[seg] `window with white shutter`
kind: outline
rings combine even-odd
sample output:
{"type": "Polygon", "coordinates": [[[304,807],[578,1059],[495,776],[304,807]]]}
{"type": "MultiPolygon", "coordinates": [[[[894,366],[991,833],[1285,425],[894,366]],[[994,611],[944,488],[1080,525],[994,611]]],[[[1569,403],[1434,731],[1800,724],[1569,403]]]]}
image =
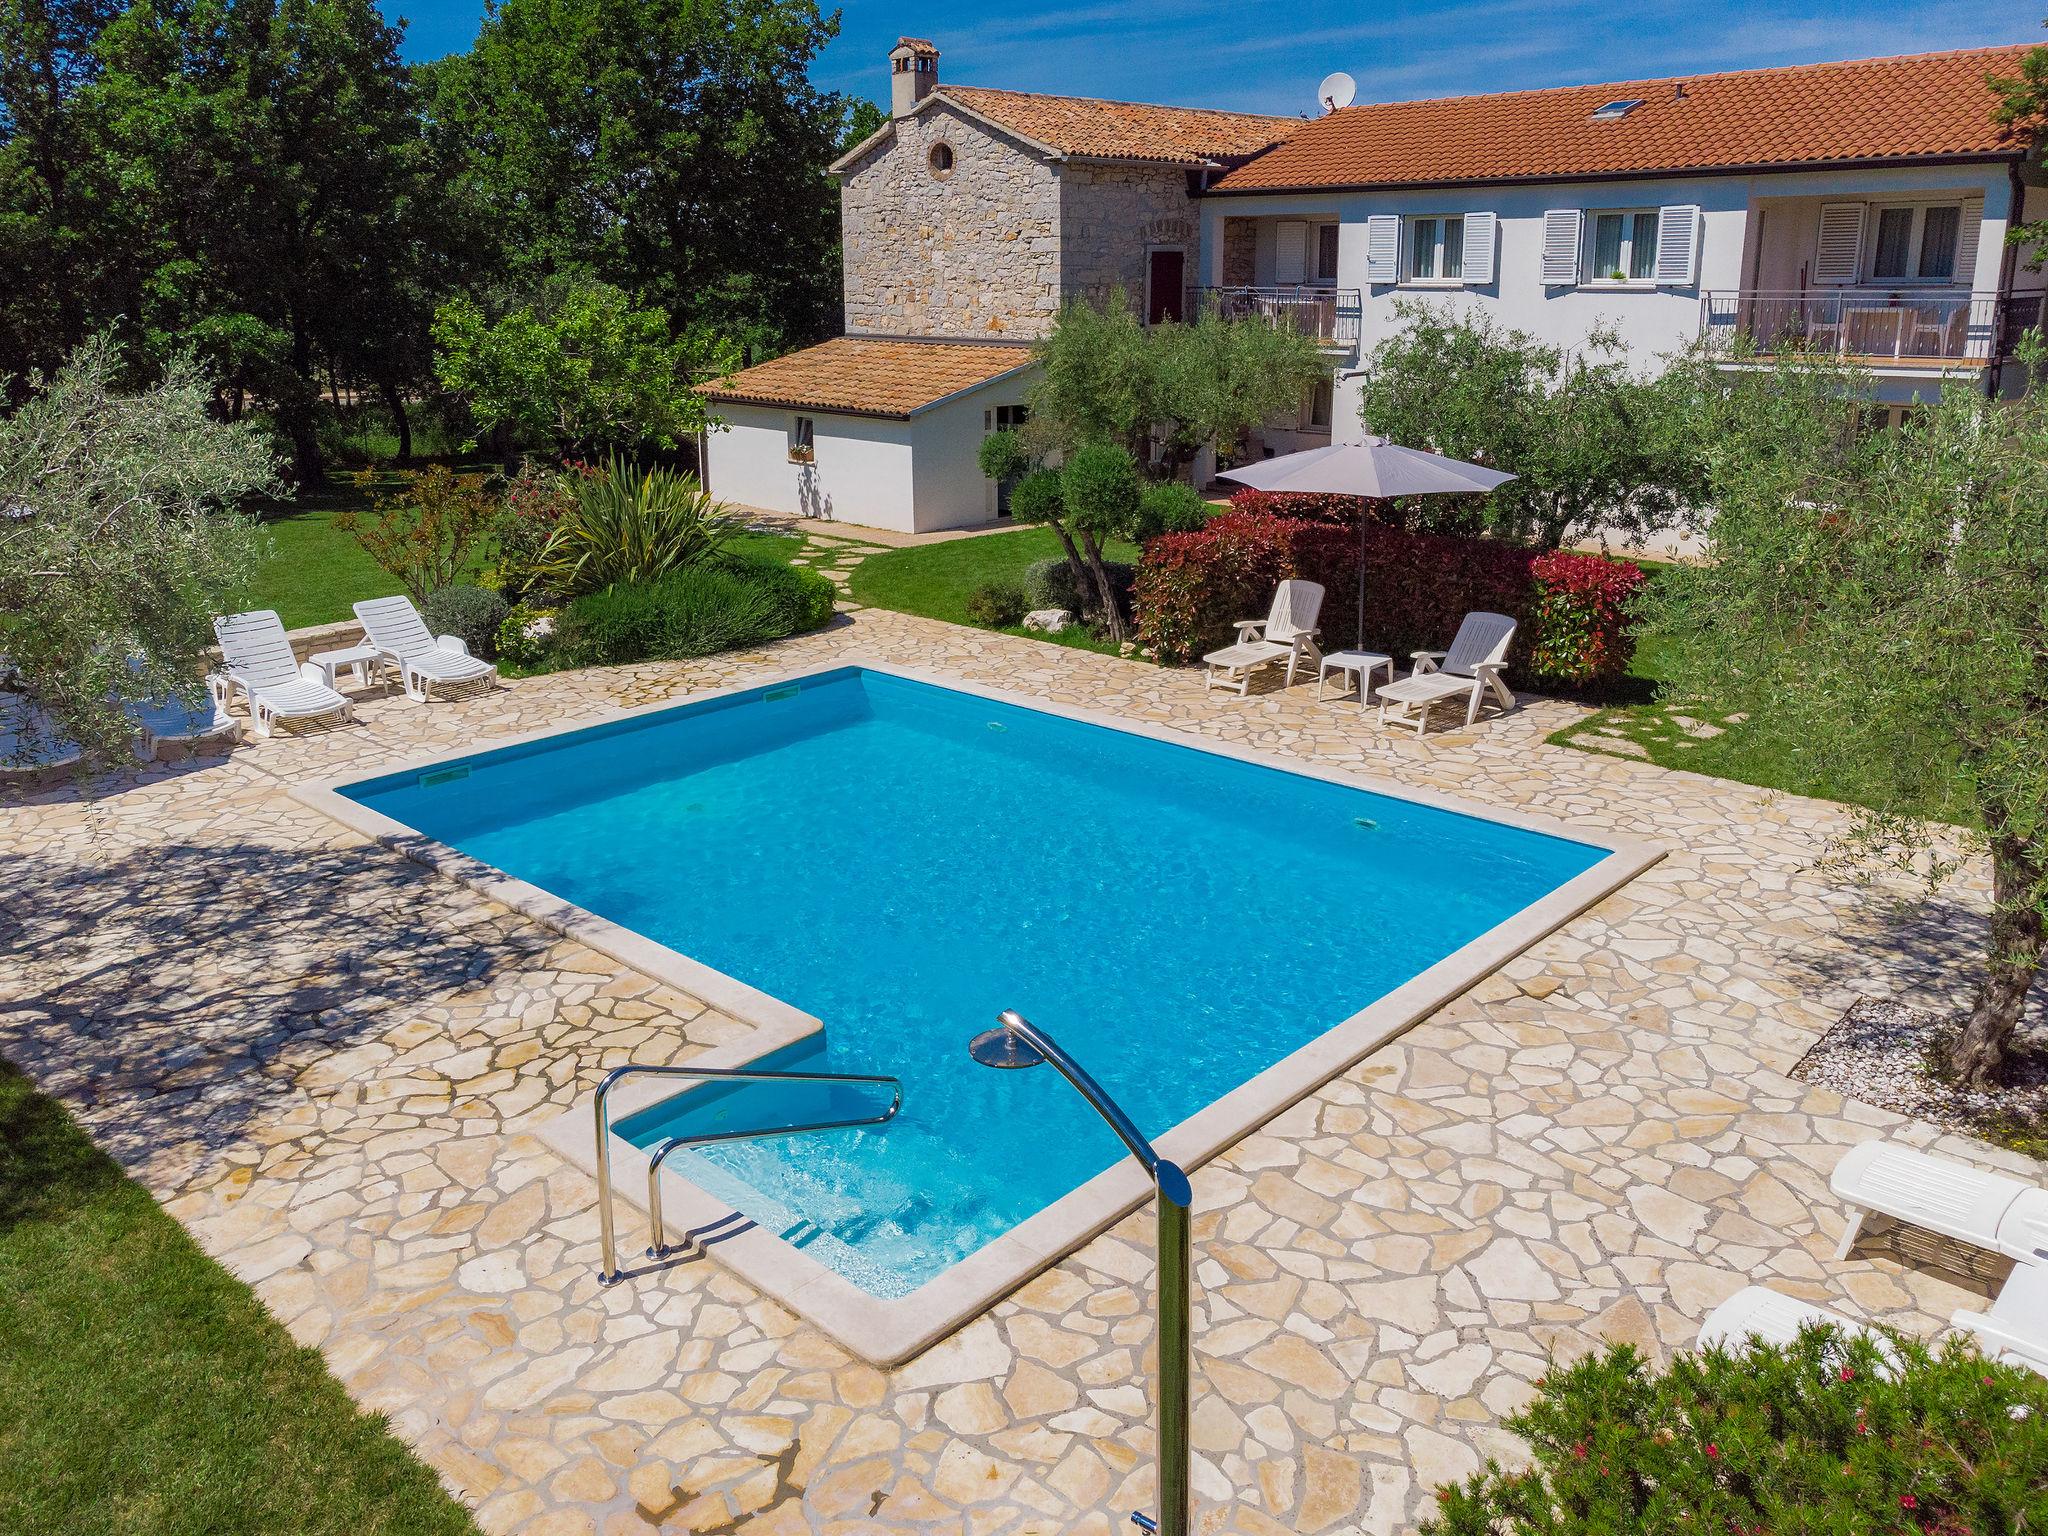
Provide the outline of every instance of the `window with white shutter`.
{"type": "Polygon", "coordinates": [[[1368,283],[1380,285],[1397,283],[1399,277],[1401,221],[1397,215],[1372,215],[1367,220],[1367,251],[1366,274],[1368,283]]]}
{"type": "Polygon", "coordinates": [[[1817,249],[1812,271],[1812,282],[1825,285],[1847,285],[1856,283],[1861,275],[1866,207],[1862,202],[1823,204],[1820,210],[1817,249]]]}
{"type": "Polygon", "coordinates": [[[1485,286],[1495,281],[1495,250],[1497,242],[1497,222],[1495,213],[1489,212],[1468,212],[1464,217],[1463,262],[1462,282],[1468,286],[1485,286]]]}
{"type": "Polygon", "coordinates": [[[1654,280],[1660,286],[1689,287],[1696,283],[1699,238],[1702,210],[1698,205],[1673,205],[1658,209],[1654,280]]]}
{"type": "Polygon", "coordinates": [[[1552,286],[1569,286],[1577,283],[1579,277],[1582,213],[1579,209],[1555,209],[1544,213],[1541,277],[1544,284],[1552,286]]]}
{"type": "Polygon", "coordinates": [[[1961,227],[1955,262],[1954,282],[1958,286],[1974,288],[1976,267],[1980,243],[1984,206],[1982,198],[1973,198],[1963,203],[1961,211],[1961,227]]]}
{"type": "Polygon", "coordinates": [[[1282,285],[1301,284],[1306,278],[1306,267],[1308,226],[1305,221],[1280,221],[1276,226],[1275,282],[1282,285]]]}

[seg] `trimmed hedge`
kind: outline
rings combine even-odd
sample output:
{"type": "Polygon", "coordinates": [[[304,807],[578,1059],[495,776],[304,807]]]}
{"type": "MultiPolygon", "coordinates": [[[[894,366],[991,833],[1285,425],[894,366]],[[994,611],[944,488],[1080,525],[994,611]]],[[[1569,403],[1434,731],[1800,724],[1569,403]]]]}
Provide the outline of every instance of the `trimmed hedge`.
{"type": "Polygon", "coordinates": [[[2016,1366],[1992,1364],[1959,1340],[1935,1353],[1916,1340],[1897,1339],[1898,1366],[1889,1367],[1872,1341],[1817,1326],[1787,1345],[1679,1354],[1665,1370],[1654,1369],[1628,1344],[1613,1346],[1539,1381],[1540,1397],[1505,1422],[1531,1445],[1534,1465],[1510,1472],[1494,1462],[1463,1484],[1438,1489],[1438,1515],[1420,1526],[1425,1536],[1986,1536],[2022,1536],[2048,1521],[2048,1381],[2016,1366]]]}
{"type": "Polygon", "coordinates": [[[1265,513],[1277,516],[1321,522],[1355,525],[1361,518],[1376,522],[1384,520],[1380,505],[1368,498],[1332,493],[1282,493],[1245,488],[1232,493],[1229,509],[1234,512],[1265,513]]]}
{"type": "Polygon", "coordinates": [[[1522,626],[1509,662],[1533,675],[1581,683],[1625,671],[1632,648],[1623,631],[1626,604],[1611,597],[1625,586],[1630,593],[1643,582],[1639,568],[1595,556],[1571,556],[1564,566],[1545,566],[1567,585],[1553,604],[1559,617],[1555,629],[1544,629],[1547,587],[1536,569],[1545,557],[1504,541],[1412,532],[1373,521],[1346,526],[1258,510],[1232,510],[1195,533],[1161,535],[1147,544],[1133,592],[1139,640],[1163,661],[1181,664],[1230,641],[1235,620],[1264,616],[1279,580],[1304,577],[1326,588],[1321,627],[1326,651],[1358,645],[1403,659],[1415,650],[1445,648],[1468,611],[1507,613],[1522,626]],[[1364,636],[1355,633],[1362,542],[1366,600],[1364,636]],[[1593,566],[1617,568],[1611,578],[1597,579],[1593,566]]]}
{"type": "Polygon", "coordinates": [[[1532,668],[1538,674],[1578,684],[1618,676],[1627,671],[1635,650],[1635,637],[1629,621],[1635,603],[1648,579],[1638,565],[1590,554],[1556,551],[1538,557],[1531,565],[1537,592],[1532,668]]]}
{"type": "Polygon", "coordinates": [[[822,627],[831,618],[837,589],[821,574],[763,560],[719,559],[677,570],[648,583],[612,587],[580,597],[564,611],[551,661],[561,667],[615,665],[645,660],[690,658],[785,637],[822,627]]]}

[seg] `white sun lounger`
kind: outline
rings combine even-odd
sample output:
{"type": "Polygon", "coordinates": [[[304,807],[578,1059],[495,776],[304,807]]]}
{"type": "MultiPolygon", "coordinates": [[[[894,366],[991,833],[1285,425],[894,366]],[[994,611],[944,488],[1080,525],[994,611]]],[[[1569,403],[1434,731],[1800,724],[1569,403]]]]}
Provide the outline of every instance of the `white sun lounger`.
{"type": "Polygon", "coordinates": [[[1306,661],[1319,668],[1322,655],[1316,643],[1319,615],[1325,589],[1319,584],[1297,578],[1280,582],[1266,619],[1237,621],[1238,639],[1231,645],[1205,655],[1205,692],[1220,684],[1246,696],[1252,672],[1260,666],[1286,660],[1288,686],[1292,686],[1298,664],[1306,661]]]}
{"type": "Polygon", "coordinates": [[[1987,1313],[1957,1312],[1950,1319],[1953,1327],[1973,1334],[1986,1357],[2025,1367],[2048,1377],[2048,1263],[2018,1263],[1987,1313]]]}
{"type": "Polygon", "coordinates": [[[371,644],[377,648],[380,659],[398,666],[406,696],[426,703],[431,687],[438,684],[445,689],[471,684],[496,685],[497,667],[469,654],[465,641],[454,635],[432,636],[409,597],[398,595],[358,602],[352,606],[371,644]]]}
{"type": "Polygon", "coordinates": [[[1515,700],[1500,675],[1517,628],[1516,620],[1498,613],[1475,612],[1465,615],[1448,651],[1415,651],[1411,676],[1383,686],[1379,692],[1381,726],[1389,724],[1388,703],[1400,704],[1404,709],[1391,723],[1412,725],[1420,736],[1426,733],[1431,707],[1441,700],[1467,697],[1466,726],[1474,725],[1486,693],[1492,693],[1503,710],[1513,707],[1515,700]]]}
{"type": "Polygon", "coordinates": [[[1701,1350],[1717,1347],[1734,1354],[1754,1338],[1769,1344],[1786,1345],[1793,1343],[1803,1328],[1819,1324],[1832,1325],[1845,1337],[1859,1335],[1871,1338],[1887,1361],[1896,1367],[1897,1349],[1878,1330],[1815,1304],[1801,1301],[1764,1286],[1749,1286],[1739,1291],[1711,1311],[1701,1325],[1696,1347],[1701,1350]]]}
{"type": "Polygon", "coordinates": [[[1876,1213],[2036,1265],[2048,1264],[2048,1189],[1910,1149],[1871,1140],[1854,1147],[1841,1159],[1830,1179],[1831,1190],[1851,1208],[1836,1257],[1846,1258],[1860,1235],[1868,1215],[1876,1213]]]}
{"type": "Polygon", "coordinates": [[[207,679],[217,707],[224,713],[238,688],[246,697],[252,724],[259,735],[269,736],[279,720],[306,720],[336,716],[352,718],[350,702],[326,683],[318,666],[297,661],[281,621],[274,611],[260,610],[214,619],[214,629],[223,654],[223,670],[207,679]]]}

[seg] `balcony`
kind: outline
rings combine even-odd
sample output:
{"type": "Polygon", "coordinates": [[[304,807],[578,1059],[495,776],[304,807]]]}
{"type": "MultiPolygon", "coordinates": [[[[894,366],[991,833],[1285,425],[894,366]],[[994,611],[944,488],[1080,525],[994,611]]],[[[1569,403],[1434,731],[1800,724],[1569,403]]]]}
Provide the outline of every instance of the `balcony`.
{"type": "Polygon", "coordinates": [[[2041,295],[2000,296],[1992,293],[1915,293],[1846,288],[1798,291],[1736,290],[1712,291],[1702,294],[1702,334],[1733,345],[1739,340],[1761,357],[1801,350],[1875,366],[1981,366],[2010,355],[2021,333],[2041,323],[2041,295]]]}
{"type": "Polygon", "coordinates": [[[1189,313],[1208,313],[1225,319],[1260,318],[1272,324],[1292,328],[1331,349],[1355,349],[1361,336],[1362,295],[1360,290],[1314,285],[1204,287],[1191,290],[1189,313]]]}

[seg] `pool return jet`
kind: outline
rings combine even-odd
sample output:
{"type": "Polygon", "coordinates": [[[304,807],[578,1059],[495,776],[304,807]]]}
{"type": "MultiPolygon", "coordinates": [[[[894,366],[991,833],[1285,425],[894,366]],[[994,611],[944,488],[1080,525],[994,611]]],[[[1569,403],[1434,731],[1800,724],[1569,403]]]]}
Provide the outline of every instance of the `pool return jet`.
{"type": "Polygon", "coordinates": [[[976,1063],[998,1069],[1023,1069],[1050,1062],[1112,1128],[1154,1183],[1157,1200],[1158,1383],[1157,1388],[1157,1515],[1131,1514],[1139,1530],[1159,1536],[1189,1536],[1189,1436],[1191,1345],[1191,1190],[1185,1172],[1161,1157],[1104,1089],[1044,1032],[1012,1009],[999,1014],[1000,1027],[973,1038],[968,1049],[976,1063]]]}

